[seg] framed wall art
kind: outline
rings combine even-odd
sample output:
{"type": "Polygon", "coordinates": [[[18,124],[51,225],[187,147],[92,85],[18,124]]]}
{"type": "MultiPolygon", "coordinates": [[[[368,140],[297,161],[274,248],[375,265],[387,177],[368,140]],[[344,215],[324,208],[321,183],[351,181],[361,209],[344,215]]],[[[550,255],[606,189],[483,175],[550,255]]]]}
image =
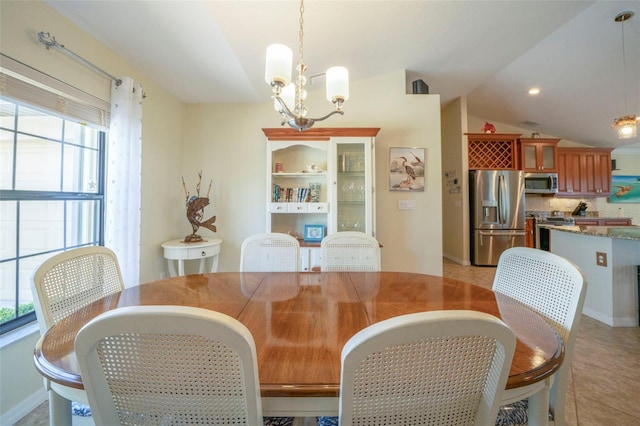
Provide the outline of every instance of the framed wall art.
{"type": "Polygon", "coordinates": [[[611,194],[608,199],[609,203],[640,203],[640,176],[630,176],[614,175],[612,178],[612,189],[611,194]]]}
{"type": "Polygon", "coordinates": [[[389,157],[389,191],[423,192],[425,188],[425,174],[426,152],[426,148],[417,148],[391,147],[389,157]]]}

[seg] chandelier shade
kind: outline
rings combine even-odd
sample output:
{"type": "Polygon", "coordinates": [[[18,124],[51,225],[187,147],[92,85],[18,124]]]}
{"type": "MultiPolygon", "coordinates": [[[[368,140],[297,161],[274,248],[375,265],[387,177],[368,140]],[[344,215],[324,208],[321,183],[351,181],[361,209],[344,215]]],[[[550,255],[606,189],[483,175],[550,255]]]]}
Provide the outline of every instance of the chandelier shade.
{"type": "Polygon", "coordinates": [[[334,104],[334,110],[319,118],[307,118],[308,110],[304,102],[307,97],[307,91],[305,87],[307,80],[305,76],[306,66],[303,59],[303,26],[304,0],[300,0],[299,32],[299,58],[296,67],[298,74],[294,82],[291,82],[292,61],[293,54],[290,48],[281,44],[273,44],[267,47],[265,66],[265,81],[272,87],[274,107],[281,117],[281,125],[287,124],[298,131],[303,131],[312,127],[316,122],[324,120],[335,114],[343,115],[342,106],[345,101],[349,99],[349,73],[347,68],[340,66],[335,66],[328,69],[325,74],[327,100],[334,104]]]}
{"type": "Polygon", "coordinates": [[[267,51],[265,69],[265,80],[268,84],[272,84],[273,81],[280,83],[284,86],[288,85],[291,80],[292,60],[293,54],[291,49],[285,45],[281,44],[273,44],[267,47],[267,51]]]}
{"type": "Polygon", "coordinates": [[[331,102],[336,102],[337,98],[341,100],[341,102],[348,100],[349,96],[349,74],[347,68],[340,66],[335,66],[328,69],[326,73],[326,92],[327,100],[331,102]]]}

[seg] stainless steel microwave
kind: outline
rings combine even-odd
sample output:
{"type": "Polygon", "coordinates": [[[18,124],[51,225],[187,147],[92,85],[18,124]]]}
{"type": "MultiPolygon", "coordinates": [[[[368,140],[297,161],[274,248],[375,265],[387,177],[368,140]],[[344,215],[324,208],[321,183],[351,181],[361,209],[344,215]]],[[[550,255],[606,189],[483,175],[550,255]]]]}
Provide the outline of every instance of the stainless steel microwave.
{"type": "Polygon", "coordinates": [[[525,193],[550,194],[556,194],[558,191],[558,173],[525,173],[524,182],[525,180],[525,193]]]}

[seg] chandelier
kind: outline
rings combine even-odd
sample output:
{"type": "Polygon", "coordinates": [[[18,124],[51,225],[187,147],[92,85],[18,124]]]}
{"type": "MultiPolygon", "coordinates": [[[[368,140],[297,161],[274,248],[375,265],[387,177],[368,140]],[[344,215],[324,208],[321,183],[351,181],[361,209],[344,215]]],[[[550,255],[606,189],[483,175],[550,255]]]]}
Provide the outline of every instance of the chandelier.
{"type": "Polygon", "coordinates": [[[271,44],[267,49],[265,71],[265,81],[272,87],[273,93],[274,107],[281,117],[281,125],[288,124],[291,128],[301,131],[311,128],[315,122],[324,120],[335,114],[343,115],[342,105],[349,97],[349,80],[347,67],[335,66],[328,69],[325,74],[327,100],[334,104],[334,110],[326,115],[319,118],[307,118],[308,110],[304,103],[307,97],[306,85],[307,79],[304,74],[306,69],[303,58],[303,24],[304,0],[300,0],[299,13],[299,57],[296,69],[298,74],[295,82],[291,82],[292,62],[293,53],[289,47],[281,44],[271,44]]]}
{"type": "MultiPolygon", "coordinates": [[[[633,114],[629,115],[625,115],[617,118],[613,121],[612,126],[617,131],[618,139],[627,139],[636,137],[637,133],[637,122],[640,118],[633,114]]],[[[634,16],[634,12],[630,11],[625,11],[618,14],[614,19],[615,22],[622,22],[622,57],[624,77],[624,85],[623,89],[625,98],[625,108],[628,112],[629,109],[626,89],[627,85],[625,48],[624,29],[624,22],[630,19],[634,16]]]]}

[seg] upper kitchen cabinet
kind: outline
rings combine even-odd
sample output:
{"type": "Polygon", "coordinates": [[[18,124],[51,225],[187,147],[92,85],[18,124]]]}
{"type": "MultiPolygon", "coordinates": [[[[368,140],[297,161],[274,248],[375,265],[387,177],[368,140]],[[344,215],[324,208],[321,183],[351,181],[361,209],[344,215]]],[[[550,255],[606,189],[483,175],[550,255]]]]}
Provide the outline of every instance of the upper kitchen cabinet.
{"type": "Polygon", "coordinates": [[[582,186],[585,179],[584,175],[585,171],[581,164],[582,150],[568,149],[558,148],[557,153],[558,159],[557,163],[558,175],[558,191],[557,195],[562,196],[580,196],[583,192],[582,186]]]}
{"type": "Polygon", "coordinates": [[[287,128],[263,129],[267,139],[267,212],[266,231],[288,233],[304,237],[305,225],[323,225],[327,234],[339,231],[359,231],[375,237],[374,199],[374,140],[380,128],[314,128],[301,132],[287,128]]]}
{"type": "Polygon", "coordinates": [[[468,164],[469,170],[490,169],[518,170],[517,141],[521,134],[508,134],[466,133],[468,140],[468,164]]]}
{"type": "Polygon", "coordinates": [[[611,149],[607,148],[558,148],[558,196],[573,197],[608,197],[611,192],[611,149]]]}
{"type": "Polygon", "coordinates": [[[519,141],[520,155],[521,153],[520,161],[521,169],[526,172],[537,172],[541,173],[552,172],[557,172],[557,166],[558,162],[557,153],[557,146],[560,139],[524,138],[520,138],[519,141]]]}
{"type": "Polygon", "coordinates": [[[584,153],[586,171],[585,175],[586,179],[585,189],[588,194],[593,194],[598,197],[608,197],[611,193],[611,149],[591,149],[584,153]]]}

